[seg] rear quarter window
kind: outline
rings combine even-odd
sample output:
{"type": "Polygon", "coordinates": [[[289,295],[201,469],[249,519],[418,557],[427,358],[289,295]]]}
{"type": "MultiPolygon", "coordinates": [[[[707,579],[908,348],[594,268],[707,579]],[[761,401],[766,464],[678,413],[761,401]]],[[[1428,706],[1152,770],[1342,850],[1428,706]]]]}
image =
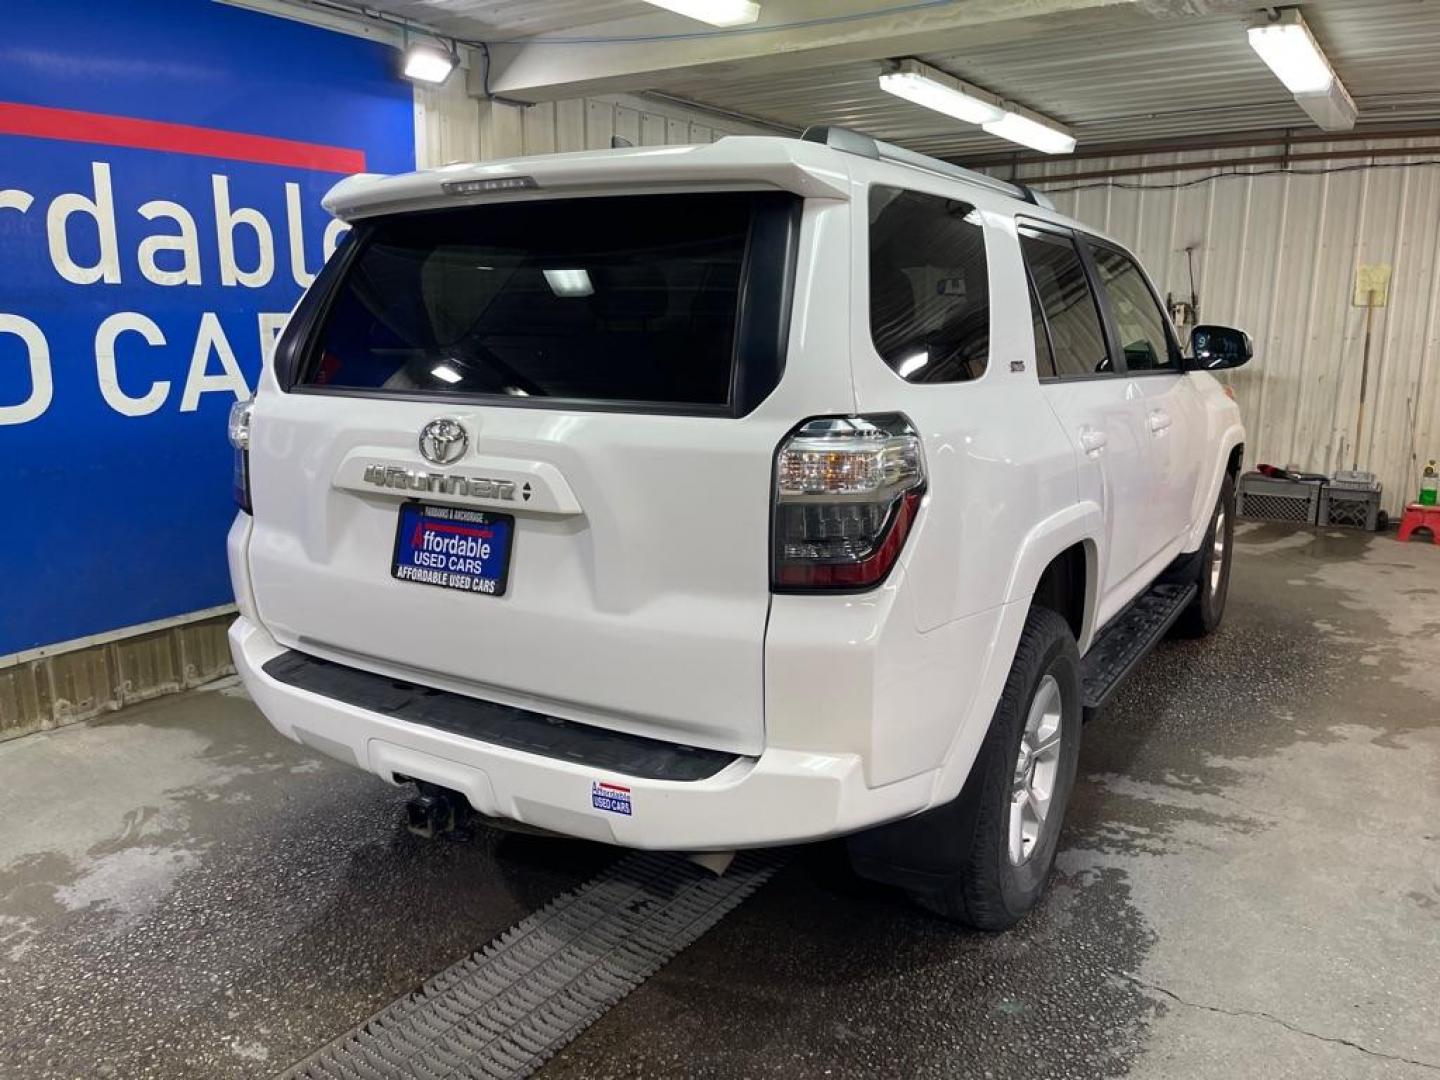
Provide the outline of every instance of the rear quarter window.
{"type": "Polygon", "coordinates": [[[956,383],[980,378],[988,366],[990,308],[984,231],[976,208],[962,201],[885,186],[872,186],[869,196],[869,250],[870,326],[873,345],[884,362],[901,377],[912,383],[956,383]]]}

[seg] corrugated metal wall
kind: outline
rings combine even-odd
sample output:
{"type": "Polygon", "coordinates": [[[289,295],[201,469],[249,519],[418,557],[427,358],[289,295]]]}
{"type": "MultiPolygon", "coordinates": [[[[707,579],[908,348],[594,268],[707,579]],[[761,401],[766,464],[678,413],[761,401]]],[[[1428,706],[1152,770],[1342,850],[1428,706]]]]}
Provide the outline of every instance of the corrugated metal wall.
{"type": "Polygon", "coordinates": [[[623,95],[546,102],[524,107],[482,101],[467,94],[465,80],[458,75],[441,88],[416,87],[417,160],[423,168],[455,161],[487,160],[513,156],[609,148],[612,136],[619,135],[637,146],[707,143],[728,134],[764,134],[768,132],[739,123],[719,122],[707,115],[671,106],[659,106],[641,98],[623,95]]]}
{"type": "Polygon", "coordinates": [[[1275,154],[1275,147],[1051,163],[1018,174],[1052,196],[1060,210],[1115,236],[1139,255],[1162,291],[1189,298],[1186,248],[1192,248],[1201,320],[1245,327],[1254,337],[1256,356],[1251,365],[1228,374],[1248,428],[1247,460],[1325,471],[1353,466],[1356,450],[1366,311],[1352,302],[1359,264],[1387,264],[1394,267],[1388,306],[1374,311],[1365,414],[1358,443],[1360,467],[1378,473],[1386,488],[1385,507],[1393,516],[1415,494],[1425,460],[1440,456],[1440,275],[1440,167],[1416,163],[1440,159],[1440,151],[1392,141],[1364,145],[1415,147],[1415,156],[1303,163],[1293,172],[1205,179],[1216,171],[1182,171],[1044,184],[1043,176],[1275,154]]]}
{"type": "Polygon", "coordinates": [[[203,684],[234,671],[226,634],[234,615],[230,613],[29,660],[0,665],[0,741],[44,729],[93,718],[128,705],[203,684]]]}

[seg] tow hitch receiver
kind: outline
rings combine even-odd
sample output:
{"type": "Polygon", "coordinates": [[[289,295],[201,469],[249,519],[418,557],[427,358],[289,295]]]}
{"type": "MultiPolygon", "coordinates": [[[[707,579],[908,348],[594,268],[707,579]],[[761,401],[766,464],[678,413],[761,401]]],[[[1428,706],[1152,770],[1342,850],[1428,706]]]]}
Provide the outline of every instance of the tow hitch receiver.
{"type": "Polygon", "coordinates": [[[440,837],[459,842],[467,841],[474,836],[469,824],[474,812],[463,794],[428,782],[416,781],[419,793],[408,801],[405,808],[406,826],[411,833],[426,838],[440,837]]]}

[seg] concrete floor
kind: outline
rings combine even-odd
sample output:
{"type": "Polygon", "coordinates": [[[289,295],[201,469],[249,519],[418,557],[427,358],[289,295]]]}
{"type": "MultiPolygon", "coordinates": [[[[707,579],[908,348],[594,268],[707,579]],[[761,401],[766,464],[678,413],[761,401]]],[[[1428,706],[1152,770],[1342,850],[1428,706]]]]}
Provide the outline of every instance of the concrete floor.
{"type": "MultiPolygon", "coordinates": [[[[1103,718],[1087,727],[1077,792],[1053,890],[1045,906],[1009,935],[977,936],[941,924],[847,873],[837,844],[802,849],[768,886],[598,1022],[545,1070],[546,1077],[713,1076],[1240,1077],[1436,1077],[1440,1072],[1440,548],[1360,535],[1244,525],[1226,626],[1211,640],[1162,645],[1103,718]]],[[[398,825],[405,792],[322,760],[274,735],[237,689],[220,687],[130,709],[111,720],[0,743],[0,1077],[270,1077],[615,857],[595,845],[485,834],[466,845],[417,841],[398,825]]]]}

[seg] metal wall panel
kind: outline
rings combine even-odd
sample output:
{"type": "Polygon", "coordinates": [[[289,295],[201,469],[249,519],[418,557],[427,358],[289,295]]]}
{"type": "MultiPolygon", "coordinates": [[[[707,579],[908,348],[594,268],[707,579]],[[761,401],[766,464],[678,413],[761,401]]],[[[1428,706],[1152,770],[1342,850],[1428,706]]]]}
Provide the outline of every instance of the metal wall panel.
{"type": "MultiPolygon", "coordinates": [[[[1237,150],[1049,163],[1018,175],[1051,196],[1061,211],[1115,236],[1138,254],[1162,292],[1189,297],[1186,247],[1193,247],[1201,320],[1244,327],[1254,338],[1257,356],[1251,365],[1224,375],[1235,392],[1249,429],[1247,459],[1322,471],[1353,467],[1358,439],[1359,467],[1378,473],[1386,488],[1384,507],[1393,515],[1415,494],[1425,460],[1440,456],[1440,278],[1440,167],[1424,164],[1438,155],[1413,142],[1378,141],[1365,147],[1416,146],[1415,157],[1338,160],[1255,176],[1180,171],[1045,184],[1044,176],[1243,157],[1237,150]],[[1358,422],[1366,311],[1352,303],[1357,265],[1380,262],[1394,267],[1388,306],[1373,313],[1369,375],[1363,426],[1358,422]]],[[[1274,147],[1252,149],[1250,157],[1274,154],[1274,147]]]]}
{"type": "Polygon", "coordinates": [[[608,148],[612,137],[618,135],[638,146],[708,143],[728,134],[768,134],[772,133],[740,123],[726,123],[704,114],[624,94],[518,106],[479,100],[466,94],[465,80],[457,74],[441,87],[416,87],[417,160],[423,168],[458,161],[490,160],[507,157],[608,148]]]}
{"type": "Polygon", "coordinates": [[[234,613],[227,613],[188,623],[0,667],[0,741],[69,723],[91,719],[135,703],[204,684],[233,671],[226,633],[234,613]]]}

